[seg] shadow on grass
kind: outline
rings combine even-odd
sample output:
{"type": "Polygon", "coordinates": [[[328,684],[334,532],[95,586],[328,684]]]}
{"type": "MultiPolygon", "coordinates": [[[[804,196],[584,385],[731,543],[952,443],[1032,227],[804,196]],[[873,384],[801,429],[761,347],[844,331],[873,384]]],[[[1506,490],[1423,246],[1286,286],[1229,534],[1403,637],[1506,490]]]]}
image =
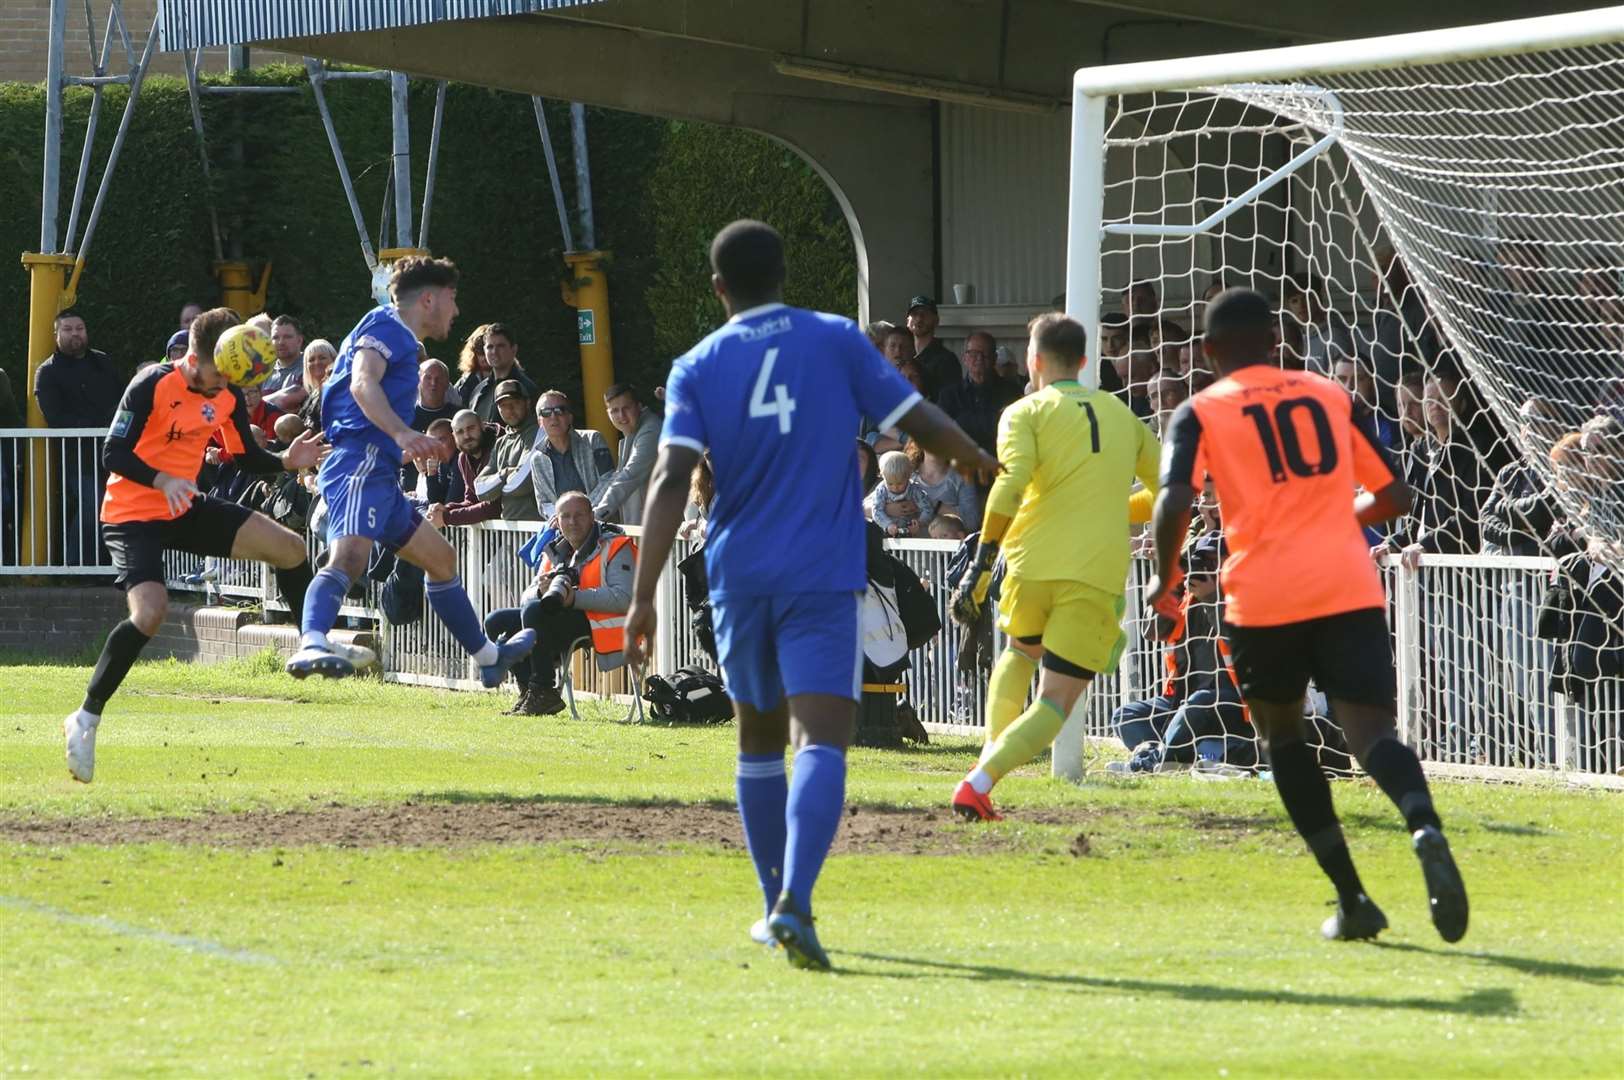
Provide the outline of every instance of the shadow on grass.
{"type": "Polygon", "coordinates": [[[1194,983],[1161,982],[1139,979],[1116,979],[1074,975],[1053,975],[992,966],[953,963],[900,956],[830,950],[839,956],[924,969],[912,971],[857,971],[847,968],[838,971],[842,976],[899,979],[956,978],[974,981],[1001,981],[1028,982],[1087,990],[1159,995],[1197,1003],[1231,1002],[1254,1004],[1281,1004],[1328,1008],[1405,1010],[1477,1016],[1514,1016],[1521,1012],[1515,993],[1505,988],[1475,989],[1455,998],[1437,999],[1418,997],[1394,998],[1363,994],[1323,994],[1194,983]]]}
{"type": "Polygon", "coordinates": [[[1624,968],[1542,960],[1534,958],[1482,952],[1472,952],[1453,949],[1431,948],[1409,943],[1376,941],[1374,947],[1387,950],[1472,961],[1510,969],[1525,974],[1566,979],[1601,986],[1612,985],[1624,980],[1624,968]]]}
{"type": "Polygon", "coordinates": [[[701,800],[686,800],[638,797],[619,798],[598,794],[538,793],[519,795],[497,792],[450,790],[441,791],[415,792],[405,800],[414,804],[441,803],[464,805],[489,804],[511,806],[561,804],[583,805],[622,808],[683,808],[696,806],[731,811],[737,808],[732,800],[717,799],[701,800]]]}
{"type": "Polygon", "coordinates": [[[1550,835],[1550,830],[1531,824],[1519,824],[1482,821],[1475,826],[1489,832],[1499,834],[1521,836],[1541,837],[1550,835]]]}

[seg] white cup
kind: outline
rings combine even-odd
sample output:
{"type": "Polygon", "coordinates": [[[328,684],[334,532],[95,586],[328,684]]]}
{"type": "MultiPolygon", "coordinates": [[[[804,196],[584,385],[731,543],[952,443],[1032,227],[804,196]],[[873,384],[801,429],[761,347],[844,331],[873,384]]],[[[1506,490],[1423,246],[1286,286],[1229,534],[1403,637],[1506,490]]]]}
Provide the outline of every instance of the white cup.
{"type": "Polygon", "coordinates": [[[956,305],[967,305],[973,303],[974,297],[974,284],[962,283],[954,283],[952,289],[956,305]]]}

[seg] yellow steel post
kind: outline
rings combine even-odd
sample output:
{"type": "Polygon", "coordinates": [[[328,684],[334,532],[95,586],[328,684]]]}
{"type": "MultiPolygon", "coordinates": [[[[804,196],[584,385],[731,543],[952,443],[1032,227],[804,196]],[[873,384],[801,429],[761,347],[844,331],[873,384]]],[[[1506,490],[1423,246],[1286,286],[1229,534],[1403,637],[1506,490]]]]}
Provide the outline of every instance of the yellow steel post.
{"type": "MultiPolygon", "coordinates": [[[[38,369],[55,350],[54,322],[57,315],[71,304],[72,296],[67,290],[67,275],[76,263],[73,255],[24,253],[21,260],[30,277],[30,301],[26,385],[18,390],[26,398],[28,427],[43,428],[47,426],[33,390],[38,369]]],[[[48,462],[49,456],[42,441],[29,456],[30,463],[27,490],[23,498],[23,526],[19,542],[19,565],[49,566],[49,538],[51,493],[61,485],[52,483],[48,462]]]]}
{"type": "Polygon", "coordinates": [[[234,310],[245,319],[264,311],[272,265],[268,260],[263,267],[257,289],[254,285],[249,263],[236,260],[214,262],[213,269],[221,289],[221,304],[234,310]]]}
{"type": "Polygon", "coordinates": [[[588,425],[602,434],[612,450],[618,447],[619,433],[609,421],[603,395],[614,382],[613,355],[609,313],[606,269],[610,257],[608,251],[567,252],[564,257],[570,273],[562,285],[563,301],[577,310],[584,402],[588,425]]]}

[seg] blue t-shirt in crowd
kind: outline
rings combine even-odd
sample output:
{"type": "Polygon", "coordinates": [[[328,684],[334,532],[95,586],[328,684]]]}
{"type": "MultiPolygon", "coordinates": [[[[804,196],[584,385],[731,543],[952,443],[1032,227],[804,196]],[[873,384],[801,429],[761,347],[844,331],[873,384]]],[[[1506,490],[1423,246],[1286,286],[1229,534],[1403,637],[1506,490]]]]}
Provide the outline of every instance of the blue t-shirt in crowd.
{"type": "Polygon", "coordinates": [[[387,364],[380,383],[392,408],[405,424],[410,424],[414,416],[419,380],[419,343],[412,331],[401,321],[392,304],[370,310],[341,344],[334,367],[322,388],[322,422],[327,441],[334,444],[358,438],[375,443],[399,456],[394,441],[366,417],[350,391],[353,357],[356,349],[369,348],[381,355],[387,364]]]}
{"type": "Polygon", "coordinates": [[[866,585],[866,548],[856,441],[865,415],[882,430],[891,428],[921,398],[850,320],[838,316],[771,304],[739,313],[676,361],[666,387],[666,416],[661,442],[710,451],[717,490],[707,529],[706,565],[713,598],[862,590],[866,585]]]}

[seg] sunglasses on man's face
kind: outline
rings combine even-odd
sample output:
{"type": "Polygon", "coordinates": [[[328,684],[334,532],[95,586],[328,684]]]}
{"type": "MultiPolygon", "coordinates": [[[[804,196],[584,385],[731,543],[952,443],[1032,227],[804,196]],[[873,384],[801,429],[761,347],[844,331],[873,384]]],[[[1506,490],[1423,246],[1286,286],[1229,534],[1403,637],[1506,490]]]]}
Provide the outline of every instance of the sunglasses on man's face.
{"type": "Polygon", "coordinates": [[[556,416],[569,414],[569,409],[562,407],[544,407],[538,410],[538,416],[545,418],[550,418],[556,416]]]}

